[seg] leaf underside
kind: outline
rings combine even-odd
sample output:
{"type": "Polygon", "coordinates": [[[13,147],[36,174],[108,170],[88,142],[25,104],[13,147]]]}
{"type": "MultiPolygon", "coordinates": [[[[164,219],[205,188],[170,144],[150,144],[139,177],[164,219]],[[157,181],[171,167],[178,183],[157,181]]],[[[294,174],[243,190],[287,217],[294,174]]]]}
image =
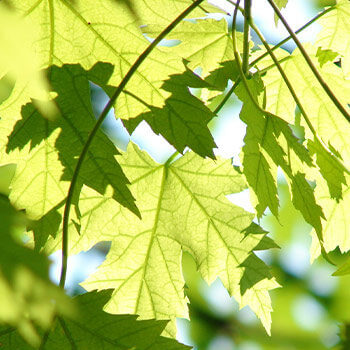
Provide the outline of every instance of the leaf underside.
{"type": "MultiPolygon", "coordinates": [[[[249,188],[258,219],[269,210],[278,218],[277,170],[282,170],[290,190],[293,204],[313,228],[312,259],[320,255],[320,241],[327,253],[338,247],[342,253],[350,250],[349,183],[346,167],[350,164],[349,123],[322,89],[297,48],[292,54],[280,49],[274,51],[315,129],[315,135],[309,128],[272,59],[268,56],[256,64],[257,71],[247,78],[247,86],[238,83],[235,93],[242,103],[240,118],[247,125],[242,152],[242,173],[237,171],[230,162],[214,155],[215,141],[207,125],[215,116],[210,104],[238,79],[237,64],[234,59],[232,39],[226,19],[207,18],[207,12],[217,11],[204,2],[172,30],[166,38],[175,42],[163,42],[151,52],[132,77],[113,106],[116,118],[120,118],[130,134],[145,120],[156,134],[162,135],[181,155],[163,164],[157,162],[131,142],[126,152],[120,152],[102,131],[98,131],[89,148],[78,177],[68,225],[69,254],[76,254],[102,241],[111,241],[111,248],[104,263],[82,284],[89,292],[71,302],[48,278],[49,263],[46,255],[62,248],[62,220],[68,191],[78,159],[96,122],[90,95],[90,84],[95,83],[111,96],[135,62],[157,35],[191,4],[191,0],[138,0],[132,1],[98,0],[70,1],[66,0],[30,1],[11,0],[9,9],[0,7],[0,47],[3,54],[0,59],[0,164],[17,164],[9,198],[0,194],[0,226],[2,238],[0,249],[0,319],[0,346],[9,349],[30,349],[37,346],[46,329],[50,328],[45,349],[187,349],[184,345],[163,336],[176,337],[175,317],[189,317],[181,265],[183,254],[191,254],[201,275],[209,285],[219,278],[242,307],[249,305],[270,334],[272,308],[269,291],[279,286],[268,267],[254,252],[278,247],[262,228],[253,221],[255,215],[231,203],[226,196],[249,188]],[[26,247],[21,241],[25,226],[34,238],[26,247]],[[9,37],[9,27],[13,38],[22,37],[12,46],[2,39],[9,37]],[[303,131],[303,136],[296,132],[295,124],[303,131]]],[[[313,63],[345,109],[349,112],[350,80],[350,3],[346,0],[338,0],[335,6],[318,20],[322,27],[314,45],[303,45],[313,63]]],[[[333,275],[349,274],[348,260],[333,275]]],[[[250,53],[253,60],[265,51],[256,46],[250,53]]],[[[288,0],[274,0],[280,10],[286,7],[288,0]]],[[[238,33],[238,51],[243,51],[243,35],[238,33]]]]}

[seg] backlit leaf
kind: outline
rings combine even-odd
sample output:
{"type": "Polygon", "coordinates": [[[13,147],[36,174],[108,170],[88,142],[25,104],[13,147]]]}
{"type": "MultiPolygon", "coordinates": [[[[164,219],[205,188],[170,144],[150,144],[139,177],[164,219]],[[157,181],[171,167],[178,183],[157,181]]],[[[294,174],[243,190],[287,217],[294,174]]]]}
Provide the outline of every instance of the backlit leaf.
{"type": "MultiPolygon", "coordinates": [[[[90,99],[89,75],[91,80],[98,70],[100,78],[105,67],[105,75],[111,72],[110,65],[98,66],[88,73],[77,65],[67,65],[60,68],[53,66],[50,72],[51,83],[58,95],[55,101],[61,112],[61,116],[52,121],[48,121],[41,116],[32,104],[27,104],[22,109],[22,119],[18,120],[10,136],[6,149],[8,155],[2,154],[3,162],[17,163],[16,173],[11,185],[13,189],[10,195],[11,201],[18,207],[26,210],[31,219],[38,219],[49,212],[55,206],[65,200],[74,167],[90,132],[95,122],[90,99]]],[[[113,198],[134,212],[138,214],[133,198],[127,186],[128,182],[115,158],[119,152],[105,134],[99,131],[91,147],[83,164],[78,181],[77,195],[81,186],[86,185],[103,194],[109,192],[113,198]]],[[[39,243],[39,247],[46,242],[39,243]]]]}
{"type": "Polygon", "coordinates": [[[3,329],[15,329],[11,327],[16,327],[20,335],[28,342],[33,345],[37,345],[39,342],[38,327],[45,329],[49,328],[54,317],[57,312],[66,314],[72,312],[72,305],[60,289],[51,283],[48,277],[49,261],[46,257],[23,246],[23,244],[19,241],[27,220],[23,214],[15,210],[4,195],[0,195],[0,235],[1,239],[0,250],[0,321],[3,329]],[[53,300],[56,301],[54,305],[53,300]]]}
{"type": "MultiPolygon", "coordinates": [[[[248,94],[245,87],[241,84],[235,93],[244,103],[239,117],[248,125],[244,140],[245,144],[243,148],[243,161],[244,173],[250,187],[254,192],[256,197],[255,202],[258,217],[262,216],[267,206],[274,215],[278,217],[278,203],[276,182],[277,172],[277,167],[280,166],[289,181],[292,195],[292,201],[296,208],[300,210],[307,222],[314,226],[319,235],[321,235],[321,219],[323,215],[321,207],[317,205],[311,188],[302,171],[303,167],[312,167],[312,161],[306,149],[294,135],[286,122],[279,118],[264,114],[254,104],[248,94]]],[[[250,90],[258,103],[264,104],[263,84],[257,77],[248,81],[250,90]]]]}
{"type": "MultiPolygon", "coordinates": [[[[106,84],[113,87],[117,87],[122,79],[141,53],[146,49],[149,43],[143,35],[139,27],[140,23],[145,24],[152,23],[166,27],[185,9],[192,3],[190,0],[162,1],[163,8],[155,0],[141,1],[134,3],[141,17],[137,20],[123,4],[112,0],[102,0],[98,2],[90,0],[72,2],[55,0],[49,3],[33,1],[24,2],[13,0],[13,4],[18,12],[28,21],[36,23],[40,29],[33,34],[34,49],[41,69],[52,65],[79,64],[88,71],[98,62],[109,62],[113,65],[114,69],[106,84]],[[152,9],[157,7],[156,13],[152,9]]],[[[147,58],[146,64],[140,66],[127,85],[126,90],[119,98],[115,107],[116,116],[122,119],[129,120],[145,114],[154,113],[152,118],[157,119],[157,112],[165,103],[172,93],[162,88],[164,80],[168,80],[171,75],[180,74],[186,70],[181,58],[175,54],[165,53],[156,48],[147,58]]],[[[185,136],[182,142],[199,153],[208,156],[213,156],[212,152],[202,148],[197,149],[197,137],[195,125],[201,125],[202,130],[206,127],[207,119],[195,116],[190,121],[186,120],[180,121],[186,130],[185,136]]],[[[17,105],[17,101],[23,103],[20,99],[21,92],[15,90],[0,112],[4,115],[9,115],[17,105]]],[[[164,133],[169,142],[176,146],[179,137],[177,129],[177,136],[170,133],[164,133]]],[[[199,130],[199,135],[213,145],[213,140],[208,130],[204,132],[199,130]]],[[[158,123],[149,121],[154,131],[159,132],[158,123]]],[[[191,15],[203,15],[203,9],[197,8],[191,15]]],[[[176,117],[181,119],[185,114],[181,113],[176,117]]],[[[178,147],[178,151],[182,152],[183,148],[178,147]]],[[[192,115],[190,110],[186,115],[192,115]]]]}
{"type": "MultiPolygon", "coordinates": [[[[275,0],[274,2],[280,10],[286,7],[288,3],[288,0],[275,0]]],[[[275,23],[276,27],[277,25],[279,18],[276,13],[274,16],[275,23]]]]}
{"type": "Polygon", "coordinates": [[[350,25],[349,21],[350,11],[350,2],[347,0],[338,0],[337,3],[332,10],[320,18],[318,22],[322,27],[322,29],[317,37],[315,45],[323,48],[324,49],[328,49],[341,55],[341,62],[343,70],[346,75],[349,75],[350,71],[350,25]]]}
{"type": "MultiPolygon", "coordinates": [[[[167,322],[150,320],[144,321],[137,321],[137,315],[112,315],[102,311],[103,307],[110,297],[112,290],[107,290],[99,292],[94,291],[75,298],[78,310],[76,317],[59,317],[55,322],[45,344],[45,349],[49,350],[70,349],[82,350],[89,349],[123,350],[127,349],[152,350],[161,350],[165,349],[176,350],[184,350],[189,348],[171,339],[165,338],[160,336],[167,322]]],[[[9,350],[13,350],[17,349],[26,350],[33,349],[21,340],[13,329],[8,331],[6,335],[1,336],[2,346],[9,350]]],[[[5,330],[0,328],[0,334],[5,330]]]]}
{"type": "MultiPolygon", "coordinates": [[[[184,282],[181,272],[181,251],[187,251],[193,256],[204,279],[210,284],[219,276],[224,285],[239,302],[241,306],[250,305],[261,320],[265,327],[269,332],[271,307],[268,290],[279,286],[263,263],[257,270],[254,264],[247,263],[246,267],[240,266],[251,256],[251,252],[257,246],[266,233],[245,235],[242,231],[250,225],[253,215],[230,203],[223,195],[244,190],[245,184],[241,174],[236,172],[229,161],[218,160],[215,164],[212,160],[204,160],[192,153],[187,153],[174,163],[161,165],[154,162],[145,152],[141,152],[136,146],[129,146],[128,151],[120,161],[125,172],[132,182],[131,188],[137,199],[137,203],[143,218],[141,222],[121,208],[114,210],[114,214],[105,222],[104,231],[117,232],[114,237],[110,234],[104,239],[112,239],[112,245],[106,260],[96,272],[82,285],[89,290],[96,289],[115,288],[112,299],[108,304],[107,310],[116,313],[126,312],[137,313],[143,318],[152,318],[161,319],[187,316],[187,309],[183,289],[184,282]],[[240,280],[246,281],[241,291],[240,280]]],[[[174,336],[173,328],[169,327],[168,332],[174,336]]]]}

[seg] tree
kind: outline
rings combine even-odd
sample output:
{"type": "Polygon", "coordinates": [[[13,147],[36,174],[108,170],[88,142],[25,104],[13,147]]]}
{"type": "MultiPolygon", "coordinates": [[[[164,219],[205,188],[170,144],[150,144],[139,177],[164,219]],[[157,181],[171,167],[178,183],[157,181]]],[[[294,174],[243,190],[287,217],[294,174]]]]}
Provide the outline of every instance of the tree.
{"type": "MultiPolygon", "coordinates": [[[[241,307],[249,305],[270,335],[272,308],[269,291],[280,286],[269,268],[254,252],[276,248],[276,244],[254,219],[254,215],[231,203],[225,196],[249,188],[258,223],[268,209],[274,216],[279,217],[279,198],[277,190],[277,169],[281,169],[287,182],[293,205],[313,228],[312,259],[320,255],[330,263],[336,265],[329,253],[338,247],[342,253],[349,251],[348,187],[350,156],[347,137],[350,133],[349,94],[350,2],[340,0],[320,13],[297,32],[317,21],[323,27],[314,45],[302,44],[280,12],[288,1],[267,1],[289,33],[289,37],[272,47],[268,44],[251,17],[252,0],[232,2],[233,15],[229,16],[203,0],[70,1],[66,0],[26,1],[10,0],[0,6],[0,42],[1,48],[0,115],[1,165],[16,164],[10,193],[1,196],[0,313],[2,347],[6,349],[87,349],[186,349],[173,339],[176,334],[175,317],[189,317],[181,264],[183,253],[192,255],[198,270],[208,284],[219,278],[241,307]],[[247,126],[242,153],[242,166],[233,166],[231,160],[214,156],[215,142],[207,125],[218,113],[233,93],[244,103],[239,117],[247,126]],[[120,151],[100,128],[111,108],[131,134],[143,120],[177,150],[164,164],[159,164],[135,144],[130,143],[126,152],[120,151]],[[68,255],[88,250],[100,241],[112,241],[105,263],[81,285],[89,292],[72,299],[64,293],[68,255]],[[90,82],[102,88],[111,98],[96,120],[91,101],[90,82]],[[48,254],[62,250],[62,266],[59,286],[55,286],[48,278],[48,254]],[[236,31],[238,11],[244,15],[244,33],[236,31]],[[280,47],[292,39],[298,48],[291,54],[280,47]],[[262,44],[254,45],[249,37],[253,30],[262,44]],[[177,39],[177,45],[163,45],[163,39],[177,39]],[[222,19],[213,19],[208,14],[222,12],[222,19]]],[[[350,273],[348,260],[334,272],[338,276],[350,273]]],[[[344,339],[344,350],[350,339],[344,339]]]]}

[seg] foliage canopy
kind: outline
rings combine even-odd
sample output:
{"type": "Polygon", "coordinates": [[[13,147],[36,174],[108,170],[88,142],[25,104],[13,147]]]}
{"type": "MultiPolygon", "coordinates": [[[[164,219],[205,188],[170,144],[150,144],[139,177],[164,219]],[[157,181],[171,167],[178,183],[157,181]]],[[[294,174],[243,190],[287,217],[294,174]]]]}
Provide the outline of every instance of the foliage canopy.
{"type": "MultiPolygon", "coordinates": [[[[16,170],[9,186],[11,191],[0,196],[0,342],[3,349],[87,349],[187,349],[176,341],[176,317],[189,317],[181,263],[184,253],[191,254],[203,279],[210,284],[218,277],[241,307],[250,306],[270,335],[272,308],[269,291],[280,286],[270,269],[254,252],[278,247],[258,223],[268,210],[278,218],[280,202],[277,189],[277,170],[282,170],[288,185],[293,205],[313,228],[312,260],[321,255],[331,263],[330,252],[337,248],[343,253],[350,250],[349,188],[350,170],[350,1],[340,0],[321,12],[299,31],[317,21],[322,27],[314,44],[301,44],[279,10],[287,5],[287,0],[267,0],[266,6],[274,7],[276,24],[280,20],[291,36],[273,47],[266,42],[250,15],[252,0],[230,2],[234,13],[230,15],[203,0],[86,0],[82,1],[56,0],[10,0],[0,4],[0,96],[0,165],[15,164],[16,170]],[[131,134],[143,120],[177,150],[164,164],[159,164],[131,141],[126,151],[119,150],[100,128],[111,108],[131,134]],[[232,160],[215,156],[216,143],[208,126],[233,93],[243,102],[240,117],[247,127],[239,166],[232,166],[232,160]],[[82,285],[88,292],[74,299],[64,293],[68,255],[86,251],[101,241],[112,241],[106,260],[82,285]],[[47,255],[62,250],[61,289],[49,281],[47,255]],[[91,99],[91,82],[103,89],[111,100],[96,119],[91,99]],[[252,214],[230,202],[226,195],[241,192],[248,188],[256,213],[252,214]],[[236,18],[239,11],[244,15],[244,33],[237,32],[236,18]],[[298,46],[292,53],[280,47],[290,38],[298,46]],[[252,43],[250,31],[255,31],[261,43],[252,43]],[[170,46],[164,39],[175,40],[170,46]]],[[[350,274],[349,259],[334,274],[350,274]]]]}

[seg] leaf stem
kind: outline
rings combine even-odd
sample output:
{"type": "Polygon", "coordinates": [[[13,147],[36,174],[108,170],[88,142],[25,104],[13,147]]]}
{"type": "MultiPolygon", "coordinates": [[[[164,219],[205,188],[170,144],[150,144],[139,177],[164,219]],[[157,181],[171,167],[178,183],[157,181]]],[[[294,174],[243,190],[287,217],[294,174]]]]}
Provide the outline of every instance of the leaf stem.
{"type": "Polygon", "coordinates": [[[256,25],[251,20],[250,25],[261,41],[267,51],[267,54],[271,57],[273,61],[289,90],[293,98],[300,110],[300,111],[313,135],[317,137],[316,131],[307,115],[307,114],[296,93],[286,74],[283,69],[274,53],[272,51],[269,45],[256,25]]]}
{"type": "MultiPolygon", "coordinates": [[[[335,6],[332,6],[321,12],[310,20],[305,24],[301,27],[295,31],[295,34],[298,34],[315,22],[320,18],[335,8],[335,6]]],[[[275,45],[271,48],[271,52],[277,49],[293,38],[290,34],[289,36],[284,39],[275,45]]],[[[256,64],[261,60],[270,54],[267,53],[269,52],[265,52],[265,53],[258,57],[250,63],[250,66],[254,66],[256,64]]]]}
{"type": "Polygon", "coordinates": [[[59,284],[61,288],[64,288],[67,271],[68,249],[68,230],[70,210],[72,203],[73,197],[79,174],[82,165],[89,148],[97,132],[117,99],[133,75],[148,56],[164,37],[172,31],[187,15],[205,0],[196,0],[160,33],[154,40],[142,53],[137,59],[126,74],[99,116],[97,121],[90,133],[77,162],[72,178],[68,192],[64,212],[63,221],[62,244],[62,262],[60,282],[59,284]]]}
{"type": "Polygon", "coordinates": [[[180,153],[181,152],[175,151],[174,153],[170,155],[170,156],[164,164],[165,167],[169,166],[172,162],[180,153]]]}
{"type": "Polygon", "coordinates": [[[73,338],[71,333],[64,320],[62,317],[58,317],[58,320],[65,334],[65,335],[69,342],[72,350],[77,350],[78,348],[73,338]]]}
{"type": "MultiPolygon", "coordinates": [[[[335,8],[335,6],[331,6],[314,17],[301,27],[294,33],[298,34],[308,27],[314,23],[320,18],[335,8]]],[[[222,101],[216,108],[213,112],[214,114],[218,114],[218,113],[233,93],[235,89],[239,84],[241,80],[239,76],[235,83],[227,93],[222,101]]],[[[270,48],[272,52],[283,45],[287,42],[293,38],[290,35],[275,45],[271,48],[270,48]]],[[[249,63],[249,67],[253,67],[260,61],[264,58],[270,54],[265,52],[254,60],[249,63]]],[[[261,74],[266,71],[270,69],[275,67],[275,65],[271,65],[258,72],[261,74]]],[[[230,0],[226,0],[234,6],[238,5],[234,1],[230,0]]],[[[281,63],[290,57],[286,57],[278,61],[281,63]]],[[[244,15],[244,9],[238,6],[238,8],[244,15]]]]}
{"type": "MultiPolygon", "coordinates": [[[[329,12],[335,9],[335,5],[334,5],[330,7],[321,12],[311,19],[301,27],[295,31],[295,34],[298,34],[307,28],[314,23],[320,18],[329,12]]],[[[271,48],[272,52],[273,51],[277,49],[293,38],[290,34],[289,36],[282,40],[271,48]]],[[[267,56],[269,55],[266,51],[265,53],[258,57],[249,64],[249,67],[252,67],[261,60],[267,56]]],[[[230,3],[235,6],[236,6],[236,2],[235,2],[231,0],[226,0],[230,3]]],[[[238,8],[242,13],[244,16],[244,9],[241,7],[238,8]]]]}
{"type": "MultiPolygon", "coordinates": [[[[219,112],[225,104],[241,81],[240,76],[231,88],[227,93],[224,98],[221,102],[216,108],[213,112],[214,114],[218,114],[219,112]]],[[[301,32],[315,22],[320,18],[335,8],[335,6],[332,6],[321,12],[310,20],[296,31],[297,34],[301,32]]],[[[273,51],[285,44],[287,42],[293,38],[289,34],[289,36],[282,40],[271,48],[271,51],[273,51]]],[[[264,58],[270,54],[266,52],[260,56],[256,58],[256,59],[249,63],[249,67],[253,67],[260,61],[264,58]]],[[[275,65],[271,65],[258,72],[261,74],[266,71],[270,69],[275,67],[275,65]]],[[[278,62],[282,63],[284,61],[289,59],[289,57],[285,57],[278,62]]],[[[232,5],[236,6],[236,4],[233,0],[228,0],[232,5]]],[[[244,14],[244,10],[241,6],[237,8],[244,14]]]]}
{"type": "Polygon", "coordinates": [[[242,69],[244,74],[246,74],[249,68],[249,57],[250,51],[249,47],[250,31],[251,11],[252,4],[252,0],[245,0],[244,3],[244,29],[243,48],[243,52],[242,69]]]}
{"type": "Polygon", "coordinates": [[[255,106],[259,111],[265,115],[273,117],[280,118],[279,117],[263,109],[255,99],[250,89],[246,78],[243,71],[242,66],[241,59],[239,55],[237,47],[236,34],[236,27],[237,15],[239,8],[240,0],[238,0],[236,4],[235,9],[233,14],[232,27],[232,31],[233,51],[234,55],[237,65],[240,76],[240,77],[251,100],[255,106]]]}
{"type": "Polygon", "coordinates": [[[233,85],[227,93],[223,99],[215,109],[214,108],[213,114],[217,115],[219,112],[223,107],[226,103],[227,101],[233,93],[234,91],[237,87],[241,81],[240,77],[238,77],[236,81],[235,81],[233,85]]]}
{"type": "Polygon", "coordinates": [[[318,81],[322,87],[334,104],[342,114],[346,118],[349,123],[350,121],[350,116],[345,108],[337,98],[333,92],[325,81],[322,77],[301,43],[276,5],[273,0],[267,0],[287,30],[302,54],[309,67],[318,81]]]}

